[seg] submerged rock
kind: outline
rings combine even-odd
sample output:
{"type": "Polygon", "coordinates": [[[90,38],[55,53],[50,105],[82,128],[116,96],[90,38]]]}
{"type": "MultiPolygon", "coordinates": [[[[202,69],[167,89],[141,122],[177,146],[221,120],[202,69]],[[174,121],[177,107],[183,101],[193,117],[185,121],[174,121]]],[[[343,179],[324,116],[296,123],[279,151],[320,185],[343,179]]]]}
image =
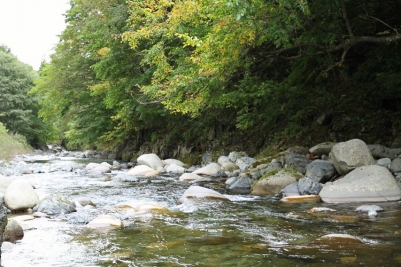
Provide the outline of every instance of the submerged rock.
{"type": "Polygon", "coordinates": [[[214,190],[199,186],[191,186],[184,192],[183,196],[179,199],[178,203],[183,203],[189,199],[187,198],[206,199],[227,200],[229,200],[228,198],[218,192],[214,190]]]}
{"type": "Polygon", "coordinates": [[[117,219],[110,215],[100,215],[98,216],[87,224],[86,226],[90,228],[100,228],[119,227],[123,227],[123,224],[121,220],[117,219]]]}

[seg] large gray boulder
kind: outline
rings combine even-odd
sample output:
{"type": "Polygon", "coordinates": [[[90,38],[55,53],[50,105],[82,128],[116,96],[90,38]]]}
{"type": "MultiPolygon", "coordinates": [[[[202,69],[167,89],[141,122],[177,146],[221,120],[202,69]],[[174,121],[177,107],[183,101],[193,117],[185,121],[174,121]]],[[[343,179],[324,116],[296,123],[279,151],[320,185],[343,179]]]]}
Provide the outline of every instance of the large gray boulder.
{"type": "Polygon", "coordinates": [[[395,158],[391,163],[390,168],[393,173],[401,172],[401,158],[395,158]]]}
{"type": "Polygon", "coordinates": [[[288,153],[285,158],[286,162],[286,167],[294,169],[303,174],[307,173],[306,172],[306,166],[312,161],[309,159],[304,155],[293,153],[288,153]]]}
{"type": "Polygon", "coordinates": [[[333,147],[336,143],[330,142],[325,142],[327,143],[323,143],[313,146],[315,147],[310,148],[309,151],[310,153],[317,156],[328,155],[331,151],[333,147]]]}
{"type": "Polygon", "coordinates": [[[334,166],[331,162],[322,160],[315,160],[307,165],[306,168],[306,172],[305,176],[315,181],[315,182],[324,183],[328,181],[334,176],[336,172],[334,166]]]}
{"type": "Polygon", "coordinates": [[[376,163],[372,156],[366,144],[361,140],[357,139],[353,139],[346,142],[342,142],[335,145],[330,152],[330,156],[332,160],[334,166],[337,171],[340,175],[344,175],[348,173],[354,169],[358,167],[372,165],[376,163]]]}
{"type": "Polygon", "coordinates": [[[251,195],[270,195],[275,194],[279,192],[288,185],[294,183],[298,180],[304,176],[300,173],[290,169],[281,169],[268,173],[254,183],[251,189],[251,195]]]}
{"type": "Polygon", "coordinates": [[[59,196],[48,196],[46,197],[40,201],[40,203],[33,208],[33,211],[42,212],[48,215],[68,214],[69,213],[74,212],[76,211],[76,207],[75,203],[59,196]]]}
{"type": "Polygon", "coordinates": [[[5,206],[12,211],[25,210],[33,207],[39,203],[39,197],[33,188],[26,180],[18,178],[12,181],[12,182],[8,187],[4,195],[5,206]]]}
{"type": "Polygon", "coordinates": [[[156,170],[160,167],[164,167],[164,164],[162,160],[155,154],[151,153],[152,154],[144,154],[137,158],[138,165],[139,164],[148,166],[153,169],[156,170]]]}
{"type": "Polygon", "coordinates": [[[349,202],[372,202],[395,201],[401,199],[401,191],[394,178],[388,169],[384,167],[376,165],[370,165],[357,168],[342,178],[336,181],[326,183],[321,191],[319,195],[324,202],[334,203],[349,202]]]}
{"type": "Polygon", "coordinates": [[[322,184],[313,180],[309,178],[305,177],[306,178],[301,178],[298,183],[298,190],[301,196],[302,195],[318,195],[321,190],[322,190],[323,186],[322,184]]]}
{"type": "Polygon", "coordinates": [[[401,155],[401,148],[395,149],[389,148],[379,144],[370,144],[372,145],[368,145],[369,150],[370,150],[373,157],[377,159],[384,158],[388,158],[393,159],[401,155]]]}

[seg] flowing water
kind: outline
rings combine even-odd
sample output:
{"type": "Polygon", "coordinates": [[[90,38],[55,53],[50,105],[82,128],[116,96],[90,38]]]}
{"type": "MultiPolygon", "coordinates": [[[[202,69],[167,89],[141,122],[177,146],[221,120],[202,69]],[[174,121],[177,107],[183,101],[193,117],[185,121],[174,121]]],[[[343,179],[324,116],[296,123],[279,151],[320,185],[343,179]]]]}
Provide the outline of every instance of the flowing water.
{"type": "MultiPolygon", "coordinates": [[[[98,177],[89,177],[76,170],[72,172],[53,172],[25,175],[21,177],[34,183],[39,196],[58,195],[71,200],[80,196],[87,196],[96,204],[96,208],[81,207],[74,213],[19,222],[24,229],[24,237],[13,244],[2,244],[2,266],[167,266],[353,266],[401,266],[401,202],[379,203],[384,210],[375,217],[353,211],[361,204],[346,204],[338,205],[322,203],[289,204],[267,197],[231,194],[224,189],[224,181],[218,180],[203,185],[225,194],[231,201],[212,201],[198,200],[177,204],[177,200],[190,185],[179,181],[178,176],[170,175],[129,182],[122,181],[118,176],[124,171],[118,171],[98,177]],[[125,227],[117,229],[90,229],[85,224],[100,214],[108,214],[123,221],[125,227]],[[135,212],[131,209],[123,209],[124,205],[135,207],[145,203],[156,203],[168,208],[168,212],[135,212]],[[326,234],[349,234],[357,239],[318,239],[326,234]],[[313,207],[328,207],[338,211],[311,213],[306,212],[313,207]]],[[[74,164],[79,164],[83,168],[87,162],[77,162],[72,159],[54,159],[50,161],[39,161],[32,163],[34,167],[74,164]]],[[[22,214],[11,214],[10,217],[18,217],[22,214]]]]}

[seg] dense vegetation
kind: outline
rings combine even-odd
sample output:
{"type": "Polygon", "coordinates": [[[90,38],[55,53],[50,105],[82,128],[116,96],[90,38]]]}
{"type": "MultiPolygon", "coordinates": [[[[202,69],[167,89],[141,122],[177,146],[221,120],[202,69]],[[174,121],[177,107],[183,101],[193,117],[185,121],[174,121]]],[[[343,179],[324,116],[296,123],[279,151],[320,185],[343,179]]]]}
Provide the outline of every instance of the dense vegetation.
{"type": "Polygon", "coordinates": [[[0,125],[0,160],[9,160],[15,157],[16,155],[26,153],[30,151],[31,149],[24,136],[17,134],[10,134],[1,122],[0,125]]]}
{"type": "Polygon", "coordinates": [[[128,151],[151,150],[162,155],[171,155],[171,151],[179,146],[201,151],[209,149],[232,148],[244,149],[253,154],[274,143],[281,147],[289,144],[312,145],[322,141],[341,141],[351,138],[360,138],[368,142],[379,142],[386,145],[401,145],[400,125],[401,73],[400,47],[401,33],[401,0],[335,0],[331,1],[277,0],[273,1],[197,0],[170,1],[166,0],[71,0],[71,9],[66,13],[67,28],[62,34],[50,62],[42,66],[39,79],[33,91],[42,97],[40,116],[54,126],[59,138],[71,147],[94,147],[105,149],[128,147],[128,151]]]}
{"type": "Polygon", "coordinates": [[[11,53],[10,49],[4,46],[0,46],[0,119],[1,127],[5,126],[11,134],[19,134],[25,136],[29,142],[33,145],[43,144],[46,140],[46,125],[38,118],[39,104],[39,98],[34,94],[28,94],[34,85],[34,81],[38,78],[38,74],[28,65],[21,62],[11,53]]]}

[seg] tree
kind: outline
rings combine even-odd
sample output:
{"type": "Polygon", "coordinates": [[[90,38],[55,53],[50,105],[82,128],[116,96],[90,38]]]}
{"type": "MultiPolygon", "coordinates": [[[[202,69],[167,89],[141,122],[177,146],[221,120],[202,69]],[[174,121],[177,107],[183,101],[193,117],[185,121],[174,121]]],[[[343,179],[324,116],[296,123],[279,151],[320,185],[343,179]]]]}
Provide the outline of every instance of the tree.
{"type": "Polygon", "coordinates": [[[28,65],[21,62],[12,54],[10,49],[4,46],[0,46],[0,120],[8,129],[13,134],[18,133],[25,136],[31,144],[36,145],[41,144],[46,140],[43,137],[45,126],[37,117],[37,113],[39,109],[37,96],[27,94],[32,87],[34,82],[38,77],[37,73],[28,65]]]}

